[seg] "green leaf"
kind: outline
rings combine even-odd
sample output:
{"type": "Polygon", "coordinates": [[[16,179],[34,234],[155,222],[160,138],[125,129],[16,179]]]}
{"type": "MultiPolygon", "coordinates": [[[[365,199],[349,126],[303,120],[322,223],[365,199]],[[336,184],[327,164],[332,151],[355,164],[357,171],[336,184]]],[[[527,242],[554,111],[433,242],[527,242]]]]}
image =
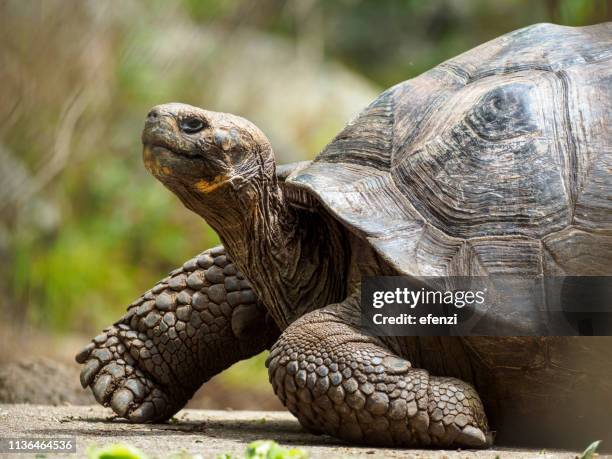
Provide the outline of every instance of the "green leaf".
{"type": "Polygon", "coordinates": [[[274,441],[270,440],[259,440],[249,444],[246,449],[245,456],[246,459],[306,459],[308,456],[304,450],[297,448],[287,450],[274,441]]]}
{"type": "Polygon", "coordinates": [[[596,441],[592,443],[584,450],[584,451],[580,457],[580,459],[591,459],[596,456],[596,451],[600,445],[601,441],[596,441]]]}
{"type": "Polygon", "coordinates": [[[299,448],[293,448],[289,450],[288,450],[285,455],[284,457],[286,458],[295,459],[305,459],[309,456],[308,455],[305,451],[299,448]]]}
{"type": "Polygon", "coordinates": [[[114,444],[100,448],[93,446],[88,448],[87,455],[88,459],[146,459],[147,457],[145,454],[133,446],[119,443],[120,444],[114,444]]]}

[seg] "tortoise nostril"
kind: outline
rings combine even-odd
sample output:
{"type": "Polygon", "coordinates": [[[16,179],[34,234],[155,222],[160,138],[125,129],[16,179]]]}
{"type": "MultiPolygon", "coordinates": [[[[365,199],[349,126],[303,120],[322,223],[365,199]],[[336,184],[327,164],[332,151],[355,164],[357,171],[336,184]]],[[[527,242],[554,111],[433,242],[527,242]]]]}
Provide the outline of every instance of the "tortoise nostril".
{"type": "Polygon", "coordinates": [[[147,115],[147,119],[151,120],[155,119],[159,117],[159,113],[157,109],[155,108],[153,108],[147,115]]]}

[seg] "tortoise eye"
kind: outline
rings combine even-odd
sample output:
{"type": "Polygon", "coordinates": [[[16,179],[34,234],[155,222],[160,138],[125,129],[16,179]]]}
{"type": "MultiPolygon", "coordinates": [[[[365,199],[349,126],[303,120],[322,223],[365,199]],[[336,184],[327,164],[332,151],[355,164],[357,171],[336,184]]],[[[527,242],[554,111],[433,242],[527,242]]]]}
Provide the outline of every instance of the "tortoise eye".
{"type": "Polygon", "coordinates": [[[197,118],[189,117],[181,120],[180,125],[180,129],[184,132],[188,134],[193,134],[199,132],[204,129],[205,125],[203,121],[197,118]]]}

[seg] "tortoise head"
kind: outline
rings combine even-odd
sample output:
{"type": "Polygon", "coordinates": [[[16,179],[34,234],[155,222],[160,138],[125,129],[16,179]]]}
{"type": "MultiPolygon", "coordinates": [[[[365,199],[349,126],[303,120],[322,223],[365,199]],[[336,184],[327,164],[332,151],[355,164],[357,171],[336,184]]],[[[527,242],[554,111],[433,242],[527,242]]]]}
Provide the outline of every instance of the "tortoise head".
{"type": "Polygon", "coordinates": [[[148,114],[142,135],[144,163],[148,170],[169,189],[179,196],[186,206],[196,211],[196,205],[220,198],[227,199],[228,191],[241,189],[245,184],[260,182],[274,177],[274,160],[272,150],[268,139],[254,124],[243,118],[229,114],[209,111],[185,104],[172,103],[153,107],[148,114]]]}

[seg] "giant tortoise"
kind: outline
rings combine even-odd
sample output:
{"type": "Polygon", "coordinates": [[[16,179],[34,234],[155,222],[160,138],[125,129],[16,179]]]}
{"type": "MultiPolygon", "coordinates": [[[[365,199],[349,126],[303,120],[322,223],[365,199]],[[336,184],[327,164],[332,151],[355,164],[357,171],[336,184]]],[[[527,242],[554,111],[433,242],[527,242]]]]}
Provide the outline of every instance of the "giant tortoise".
{"type": "Polygon", "coordinates": [[[267,365],[275,393],[305,429],[361,444],[430,447],[484,447],[496,441],[558,446],[612,437],[612,338],[602,337],[508,336],[388,337],[363,333],[360,321],[360,287],[363,276],[466,276],[511,273],[529,275],[612,275],[612,23],[576,28],[540,23],[497,38],[383,92],[336,136],[313,161],[277,167],[270,142],[256,126],[241,117],[177,103],[156,106],[149,112],[142,136],[145,167],[216,231],[224,245],[203,252],[173,272],[129,306],[127,314],[92,340],[76,359],[84,365],[80,381],[91,388],[97,400],[133,422],[164,421],[180,410],[205,381],[237,361],[270,349],[267,365]]]}

